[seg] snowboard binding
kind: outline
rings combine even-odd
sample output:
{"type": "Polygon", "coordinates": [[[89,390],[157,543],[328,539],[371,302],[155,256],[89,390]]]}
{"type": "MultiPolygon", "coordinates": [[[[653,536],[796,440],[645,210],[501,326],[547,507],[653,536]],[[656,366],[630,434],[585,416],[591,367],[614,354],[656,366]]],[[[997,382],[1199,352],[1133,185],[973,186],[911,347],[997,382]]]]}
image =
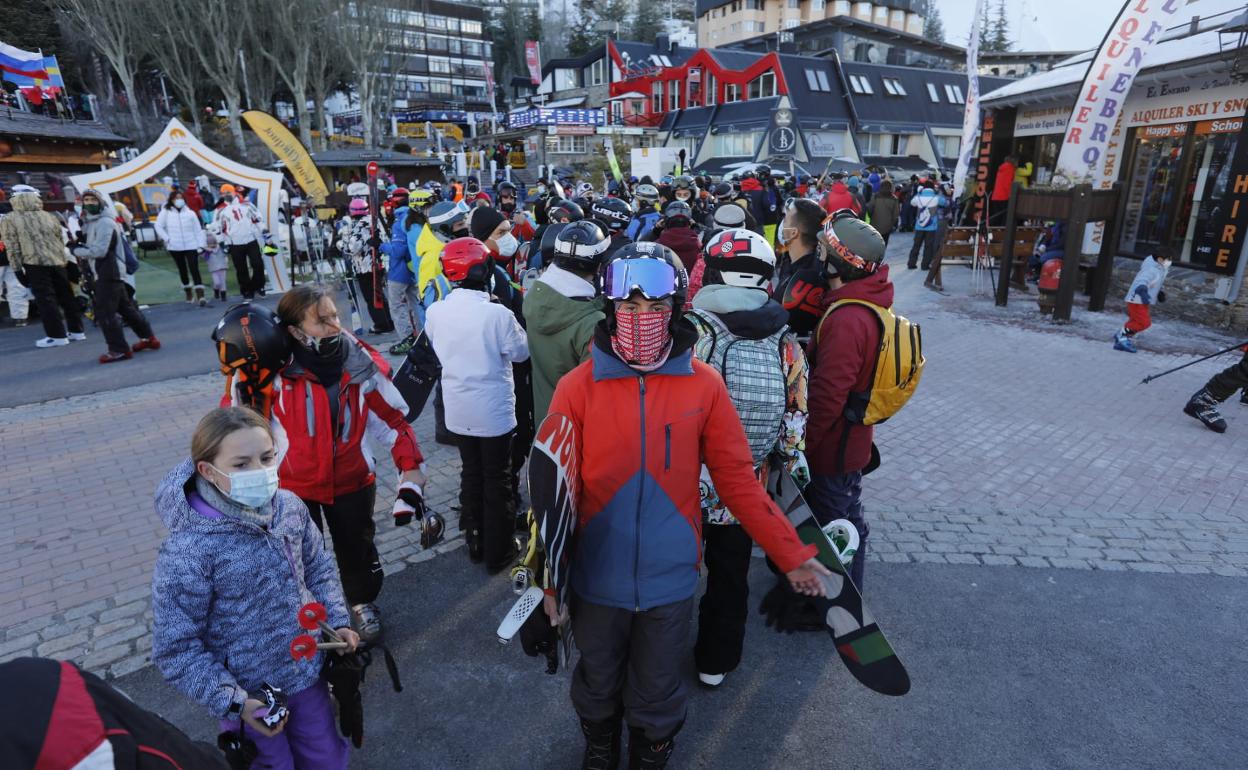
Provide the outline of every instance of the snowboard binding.
{"type": "Polygon", "coordinates": [[[822,529],[835,549],[838,558],[842,565],[849,567],[860,545],[860,538],[856,527],[849,521],[845,519],[836,519],[823,526],[822,529]]]}

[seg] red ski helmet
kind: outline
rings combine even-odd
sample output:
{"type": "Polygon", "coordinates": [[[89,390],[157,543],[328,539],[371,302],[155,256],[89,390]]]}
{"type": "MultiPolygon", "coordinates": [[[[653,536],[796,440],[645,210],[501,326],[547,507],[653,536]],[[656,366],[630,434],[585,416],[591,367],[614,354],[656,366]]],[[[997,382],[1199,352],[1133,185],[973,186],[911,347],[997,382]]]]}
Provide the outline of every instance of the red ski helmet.
{"type": "Polygon", "coordinates": [[[493,274],[493,259],[488,247],[479,239],[468,237],[461,237],[448,242],[443,249],[440,256],[445,276],[451,282],[456,284],[467,283],[484,285],[493,274]]]}

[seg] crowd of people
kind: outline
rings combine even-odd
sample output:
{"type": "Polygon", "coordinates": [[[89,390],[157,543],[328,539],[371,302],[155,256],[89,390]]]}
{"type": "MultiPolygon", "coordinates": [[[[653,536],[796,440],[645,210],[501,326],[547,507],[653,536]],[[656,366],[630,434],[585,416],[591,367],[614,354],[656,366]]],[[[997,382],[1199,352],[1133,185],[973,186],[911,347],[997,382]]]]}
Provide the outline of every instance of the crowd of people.
{"type": "MultiPolygon", "coordinates": [[[[351,190],[346,215],[323,239],[327,249],[306,259],[349,262],[358,304],[382,305],[371,330],[407,332],[389,352],[402,356],[425,334],[442,365],[435,412],[439,433],[456,446],[461,458],[460,519],[468,559],[497,575],[525,561],[516,535],[528,531],[518,480],[537,426],[550,413],[571,419],[579,434],[579,520],[567,607],[549,596],[527,631],[550,639],[569,614],[580,657],[573,674],[572,700],[585,741],[584,768],[616,768],[623,754],[625,725],[629,767],[664,767],[686,715],[687,687],[681,668],[701,563],[709,569],[708,588],[698,608],[694,655],[701,685],[718,688],[742,660],[752,546],[759,543],[779,577],[769,599],[784,629],[822,630],[826,623],[809,598],[822,592],[825,570],[759,482],[777,464],[802,485],[820,523],[849,520],[861,535],[850,574],[861,585],[870,529],[861,504],[863,476],[877,461],[864,411],[883,331],[875,313],[893,304],[883,236],[852,207],[827,210],[833,200],[809,184],[800,196],[765,174],[705,187],[690,176],[630,181],[609,192],[549,179],[524,192],[504,181],[484,190],[476,181],[387,190],[374,231],[366,188],[351,190]]],[[[375,540],[376,464],[369,447],[386,448],[399,475],[394,524],[419,526],[426,547],[442,538],[443,522],[424,505],[425,463],[385,355],[351,332],[331,287],[309,282],[284,293],[275,313],[253,303],[230,309],[214,334],[223,360],[236,362],[228,398],[196,427],[189,457],[162,483],[156,504],[170,531],[154,572],[154,661],[170,682],[210,710],[245,745],[275,767],[346,767],[347,741],[332,729],[330,692],[344,710],[331,660],[383,641],[382,570],[375,540]],[[340,650],[295,663],[277,637],[308,600],[324,604],[326,628],[343,640],[340,650]],[[284,722],[263,721],[265,684],[287,692],[291,706],[284,722]],[[335,570],[320,539],[325,530],[334,543],[335,570]],[[270,589],[256,593],[255,575],[269,576],[270,589]]],[[[164,227],[173,239],[182,218],[175,203],[164,227]]]]}

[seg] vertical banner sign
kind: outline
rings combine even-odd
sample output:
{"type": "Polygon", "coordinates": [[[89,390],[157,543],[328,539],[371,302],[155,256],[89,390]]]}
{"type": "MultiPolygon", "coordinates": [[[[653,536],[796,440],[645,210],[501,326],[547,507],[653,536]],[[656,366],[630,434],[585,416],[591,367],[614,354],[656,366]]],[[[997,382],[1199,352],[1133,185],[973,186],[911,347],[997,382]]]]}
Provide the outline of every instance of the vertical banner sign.
{"type": "Polygon", "coordinates": [[[525,41],[525,59],[532,84],[536,86],[540,85],[542,80],[539,43],[535,41],[525,41]]]}
{"type": "Polygon", "coordinates": [[[1216,199],[1221,205],[1214,206],[1206,227],[1199,227],[1194,236],[1193,255],[1201,254],[1205,265],[1220,273],[1231,274],[1236,271],[1238,260],[1243,258],[1248,232],[1248,136],[1242,133],[1244,118],[1205,122],[1209,125],[1198,124],[1197,130],[1239,132],[1233,156],[1226,159],[1219,184],[1223,185],[1222,195],[1216,199]]]}
{"type": "Polygon", "coordinates": [[[980,115],[977,64],[979,41],[979,30],[981,14],[978,7],[974,15],[967,50],[966,68],[968,75],[968,83],[959,156],[953,180],[954,196],[961,195],[970,166],[978,151],[976,141],[979,131],[980,115]]]}
{"type": "Polygon", "coordinates": [[[608,138],[604,140],[604,147],[612,175],[617,183],[622,183],[623,177],[615,152],[612,139],[608,138]]]}
{"type": "Polygon", "coordinates": [[[1067,125],[1064,141],[1057,159],[1054,182],[1072,185],[1088,183],[1099,189],[1102,181],[1103,159],[1135,77],[1142,67],[1147,52],[1183,4],[1183,0],[1128,0],[1111,26],[1087,72],[1067,125]]]}
{"type": "Polygon", "coordinates": [[[975,200],[975,214],[974,218],[977,223],[985,221],[987,217],[986,207],[988,198],[988,177],[990,170],[991,149],[995,125],[995,112],[990,109],[984,115],[983,126],[979,141],[976,177],[975,200]]]}

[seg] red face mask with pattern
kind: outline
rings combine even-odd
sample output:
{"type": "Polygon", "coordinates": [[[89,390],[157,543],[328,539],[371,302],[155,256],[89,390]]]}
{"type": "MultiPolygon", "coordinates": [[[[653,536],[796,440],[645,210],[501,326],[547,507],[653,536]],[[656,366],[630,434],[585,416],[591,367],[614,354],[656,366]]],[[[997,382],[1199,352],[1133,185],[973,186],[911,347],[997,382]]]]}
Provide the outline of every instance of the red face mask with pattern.
{"type": "Polygon", "coordinates": [[[635,368],[649,370],[662,365],[670,351],[671,344],[670,323],[673,311],[670,307],[658,310],[630,313],[616,311],[615,315],[616,327],[612,342],[613,351],[624,361],[635,368]]]}

